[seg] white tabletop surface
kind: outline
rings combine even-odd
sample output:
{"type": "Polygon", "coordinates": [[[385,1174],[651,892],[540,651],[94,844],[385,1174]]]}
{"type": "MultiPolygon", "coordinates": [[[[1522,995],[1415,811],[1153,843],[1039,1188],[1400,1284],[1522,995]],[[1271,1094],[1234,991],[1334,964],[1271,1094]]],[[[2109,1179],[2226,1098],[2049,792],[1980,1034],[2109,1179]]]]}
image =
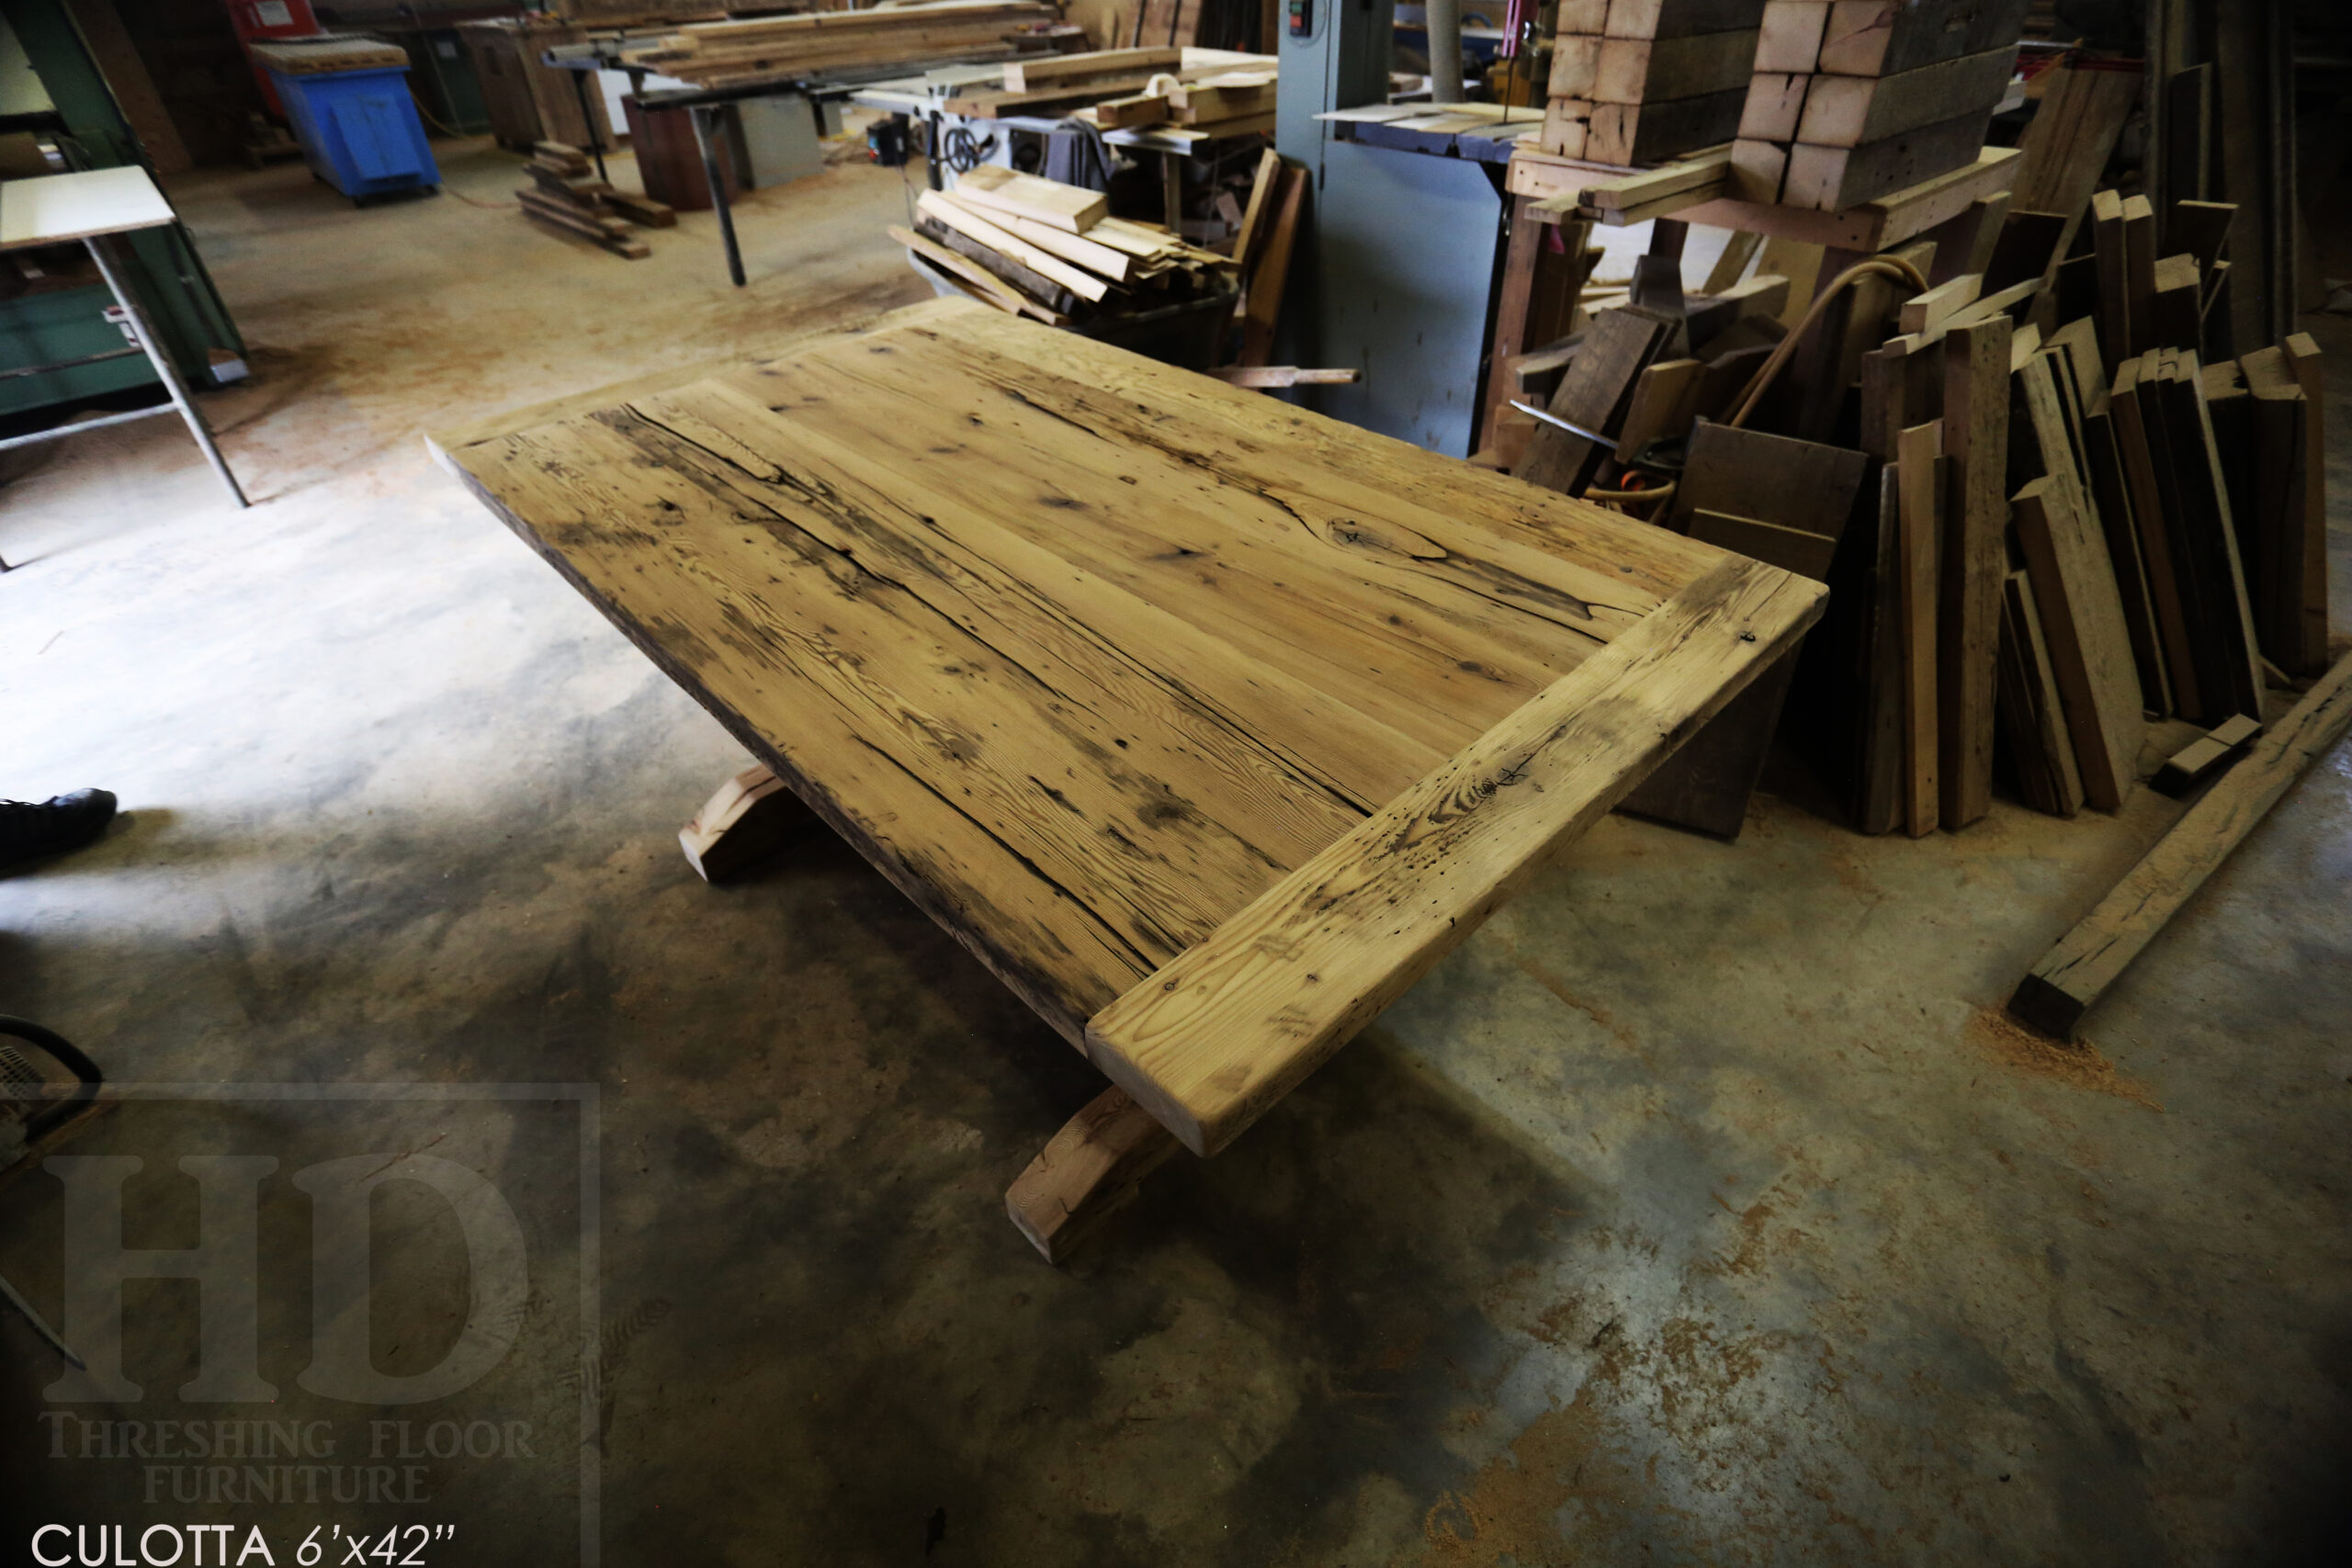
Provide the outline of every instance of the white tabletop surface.
{"type": "Polygon", "coordinates": [[[63,242],[171,224],[176,220],[175,213],[142,167],[129,165],[0,182],[0,250],[63,242]]]}

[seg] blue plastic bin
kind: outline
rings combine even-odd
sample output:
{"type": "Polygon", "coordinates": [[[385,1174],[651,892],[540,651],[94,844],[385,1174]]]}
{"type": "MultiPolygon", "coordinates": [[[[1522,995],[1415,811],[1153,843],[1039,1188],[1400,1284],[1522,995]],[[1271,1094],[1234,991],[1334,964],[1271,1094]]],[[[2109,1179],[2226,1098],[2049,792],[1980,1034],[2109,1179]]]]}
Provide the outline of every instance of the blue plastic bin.
{"type": "Polygon", "coordinates": [[[312,171],[354,201],[383,193],[438,186],[439,175],[401,67],[379,67],[345,72],[292,74],[271,71],[290,125],[312,171]]]}

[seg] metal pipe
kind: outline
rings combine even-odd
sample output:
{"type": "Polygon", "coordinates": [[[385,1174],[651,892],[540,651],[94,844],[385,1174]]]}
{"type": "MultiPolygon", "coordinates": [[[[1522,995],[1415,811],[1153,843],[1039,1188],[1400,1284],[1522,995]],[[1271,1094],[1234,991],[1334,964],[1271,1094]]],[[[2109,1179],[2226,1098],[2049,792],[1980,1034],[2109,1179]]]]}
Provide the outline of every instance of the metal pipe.
{"type": "Polygon", "coordinates": [[[92,236],[84,243],[123,311],[135,338],[150,358],[176,408],[216,474],[241,508],[251,505],[214,441],[176,367],[157,340],[136,297],[116,267],[109,253],[113,242],[106,236],[92,236]]]}
{"type": "Polygon", "coordinates": [[[1574,423],[1564,418],[1522,400],[1510,399],[1510,406],[1536,419],[1593,442],[1612,447],[1616,446],[1616,439],[1574,423]]]}
{"type": "Polygon", "coordinates": [[[169,402],[78,421],[28,434],[0,439],[0,451],[33,445],[112,425],[177,412],[176,407],[169,402]]]}
{"type": "Polygon", "coordinates": [[[1431,85],[1431,101],[1437,105],[1463,102],[1464,73],[1462,44],[1460,0],[1425,0],[1425,22],[1431,85]]]}
{"type": "Polygon", "coordinates": [[[731,281],[739,288],[746,286],[746,276],[719,162],[716,139],[722,130],[717,118],[725,111],[723,106],[690,106],[687,112],[702,159],[707,182],[719,226],[731,281]]]}

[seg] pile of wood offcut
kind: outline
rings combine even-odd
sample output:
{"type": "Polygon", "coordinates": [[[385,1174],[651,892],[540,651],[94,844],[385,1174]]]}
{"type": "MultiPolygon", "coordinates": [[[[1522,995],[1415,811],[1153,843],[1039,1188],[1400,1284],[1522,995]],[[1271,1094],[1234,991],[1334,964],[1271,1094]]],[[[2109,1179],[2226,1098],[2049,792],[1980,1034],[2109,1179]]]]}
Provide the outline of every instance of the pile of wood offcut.
{"type": "Polygon", "coordinates": [[[829,70],[983,56],[996,51],[1010,54],[1023,38],[1041,48],[1048,47],[1059,16],[1052,6],[1035,0],[942,0],[938,4],[851,11],[836,11],[688,26],[622,51],[624,64],[640,66],[702,86],[812,74],[829,70]]]}
{"type": "Polygon", "coordinates": [[[1143,310],[1229,290],[1232,259],[1189,244],[1162,228],[1110,217],[1105,195],[987,164],[962,175],[952,192],[923,191],[919,200],[916,231],[894,225],[889,231],[925,266],[958,290],[997,308],[1057,325],[1100,314],[1143,310]]]}
{"type": "Polygon", "coordinates": [[[662,229],[676,225],[675,212],[663,202],[622,193],[594,176],[588,158],[576,148],[545,141],[535,145],[533,160],[525,166],[534,183],[514,192],[526,216],[591,241],[628,259],[641,259],[650,254],[650,248],[631,235],[632,225],[662,229]]]}
{"type": "Polygon", "coordinates": [[[1114,50],[1007,62],[1001,89],[969,89],[946,103],[952,112],[976,118],[1031,117],[1079,118],[1106,130],[1169,124],[1212,135],[1242,135],[1272,129],[1278,77],[1275,58],[1192,48],[1159,47],[1114,50]]]}

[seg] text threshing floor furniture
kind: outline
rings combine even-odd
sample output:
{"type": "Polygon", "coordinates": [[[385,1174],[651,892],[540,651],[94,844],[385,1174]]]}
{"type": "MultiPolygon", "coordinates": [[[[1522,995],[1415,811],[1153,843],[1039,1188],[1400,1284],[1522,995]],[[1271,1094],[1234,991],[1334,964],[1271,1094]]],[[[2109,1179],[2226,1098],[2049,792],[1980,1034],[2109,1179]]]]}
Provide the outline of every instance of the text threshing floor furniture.
{"type": "Polygon", "coordinates": [[[891,313],[868,329],[804,337],[759,360],[683,371],[513,413],[433,439],[441,459],[849,841],[1101,1068],[1118,1086],[1066,1127],[1008,1195],[1017,1223],[1053,1258],[1177,1145],[1213,1155],[1294,1087],[1800,639],[1821,609],[1821,585],[1606,511],[1092,342],[946,299],[891,313]]]}

